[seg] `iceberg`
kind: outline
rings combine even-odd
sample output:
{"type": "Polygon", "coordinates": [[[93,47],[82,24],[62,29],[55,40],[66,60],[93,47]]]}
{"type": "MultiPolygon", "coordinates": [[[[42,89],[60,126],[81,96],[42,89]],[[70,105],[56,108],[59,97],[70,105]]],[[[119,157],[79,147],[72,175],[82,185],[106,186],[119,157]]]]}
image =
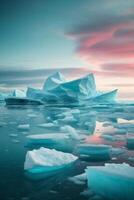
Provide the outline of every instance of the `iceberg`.
{"type": "Polygon", "coordinates": [[[89,167],[85,170],[86,172],[87,177],[88,181],[88,186],[90,189],[91,190],[102,197],[111,200],[132,200],[132,198],[134,195],[134,167],[132,167],[125,163],[121,164],[105,164],[105,166],[93,166],[89,167]]]}
{"type": "Polygon", "coordinates": [[[78,146],[78,153],[79,153],[81,158],[84,158],[89,160],[98,161],[110,160],[111,158],[112,147],[110,145],[90,144],[82,144],[78,146]]]}
{"type": "Polygon", "coordinates": [[[54,149],[49,149],[42,147],[40,149],[29,151],[27,152],[25,161],[24,165],[24,169],[30,177],[32,176],[35,178],[43,178],[59,172],[62,170],[67,168],[71,166],[78,158],[78,157],[73,155],[69,153],[65,153],[54,149]]]}
{"type": "MultiPolygon", "coordinates": [[[[67,81],[65,79],[61,73],[60,72],[56,72],[56,73],[48,77],[45,82],[42,89],[28,88],[26,94],[20,90],[15,90],[13,94],[13,97],[18,97],[18,99],[9,99],[10,97],[6,101],[7,104],[23,104],[22,97],[24,101],[25,98],[25,103],[30,104],[31,100],[32,101],[38,100],[44,103],[51,104],[59,103],[57,104],[71,104],[82,105],[86,103],[92,102],[94,103],[99,102],[108,102],[106,103],[114,102],[117,94],[117,90],[115,90],[108,92],[98,92],[96,88],[95,79],[93,74],[89,74],[81,78],[75,80],[67,81]]],[[[37,103],[37,101],[34,105],[38,104],[39,102],[37,103]]]]}

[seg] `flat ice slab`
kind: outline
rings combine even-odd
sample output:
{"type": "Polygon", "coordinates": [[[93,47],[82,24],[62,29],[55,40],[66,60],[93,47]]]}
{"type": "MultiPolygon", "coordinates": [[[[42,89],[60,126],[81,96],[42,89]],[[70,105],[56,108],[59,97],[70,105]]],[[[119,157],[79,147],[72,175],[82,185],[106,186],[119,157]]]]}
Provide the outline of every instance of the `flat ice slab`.
{"type": "Polygon", "coordinates": [[[103,160],[109,160],[111,157],[111,151],[112,147],[109,145],[104,145],[88,144],[82,144],[78,146],[78,151],[80,155],[80,157],[81,157],[92,160],[96,161],[103,160]]]}
{"type": "Polygon", "coordinates": [[[37,174],[37,175],[39,174],[43,175],[45,173],[46,175],[51,174],[52,174],[57,171],[67,167],[68,166],[69,166],[73,163],[78,159],[78,157],[73,155],[69,153],[65,153],[60,151],[58,151],[54,149],[49,149],[41,147],[40,149],[29,151],[27,152],[25,161],[24,165],[24,169],[30,173],[34,175],[37,174]]]}
{"type": "Polygon", "coordinates": [[[134,167],[132,167],[127,164],[123,163],[124,164],[105,164],[105,166],[96,166],[88,167],[86,170],[87,177],[88,181],[88,187],[92,190],[97,194],[100,195],[105,198],[111,200],[132,200],[132,199],[134,196],[134,167]]]}
{"type": "Polygon", "coordinates": [[[68,140],[69,138],[70,140],[69,135],[61,133],[50,133],[48,134],[41,134],[29,135],[27,136],[28,142],[35,144],[47,144],[58,143],[68,140]]]}

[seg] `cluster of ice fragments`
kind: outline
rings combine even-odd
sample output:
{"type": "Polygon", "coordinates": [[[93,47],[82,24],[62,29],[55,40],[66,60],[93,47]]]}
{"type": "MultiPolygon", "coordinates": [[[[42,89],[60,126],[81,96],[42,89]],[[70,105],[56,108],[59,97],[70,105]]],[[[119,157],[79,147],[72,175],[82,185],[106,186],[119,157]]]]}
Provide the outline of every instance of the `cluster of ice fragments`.
{"type": "Polygon", "coordinates": [[[20,90],[16,90],[5,99],[7,104],[34,104],[53,103],[59,103],[63,104],[68,103],[80,103],[92,101],[96,102],[112,102],[114,101],[116,96],[117,90],[115,90],[108,92],[102,93],[104,92],[99,92],[96,90],[96,86],[94,76],[93,74],[90,74],[84,77],[74,80],[70,81],[66,81],[62,74],[58,72],[48,77],[45,82],[42,89],[27,88],[26,92],[20,90]]]}

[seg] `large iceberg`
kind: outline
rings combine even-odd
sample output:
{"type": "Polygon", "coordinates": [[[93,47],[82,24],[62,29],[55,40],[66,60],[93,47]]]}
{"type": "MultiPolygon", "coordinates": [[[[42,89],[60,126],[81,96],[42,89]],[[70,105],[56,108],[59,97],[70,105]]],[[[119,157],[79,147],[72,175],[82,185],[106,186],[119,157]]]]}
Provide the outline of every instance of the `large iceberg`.
{"type": "Polygon", "coordinates": [[[124,164],[105,164],[105,166],[93,166],[89,167],[86,169],[86,173],[88,181],[88,187],[96,193],[105,199],[114,200],[132,200],[134,196],[134,167],[132,167],[127,164],[123,163],[124,164]]]}
{"type": "MultiPolygon", "coordinates": [[[[81,104],[91,102],[112,102],[116,99],[117,90],[114,90],[110,92],[99,92],[96,90],[96,86],[94,76],[93,74],[89,74],[81,78],[75,80],[67,81],[65,79],[61,73],[57,72],[56,73],[52,75],[47,78],[42,89],[40,89],[28,88],[26,94],[26,98],[37,100],[39,100],[45,103],[52,103],[67,104],[65,103],[72,104],[70,103],[77,104],[81,104]]],[[[13,96],[20,98],[25,97],[23,92],[16,89],[13,96]]],[[[8,101],[5,102],[8,104],[8,101]]]]}
{"type": "Polygon", "coordinates": [[[27,175],[40,178],[46,177],[56,173],[59,172],[59,171],[69,167],[79,158],[69,153],[65,153],[54,149],[49,149],[42,147],[40,149],[29,151],[27,152],[25,161],[24,166],[24,168],[27,173],[27,175]]]}

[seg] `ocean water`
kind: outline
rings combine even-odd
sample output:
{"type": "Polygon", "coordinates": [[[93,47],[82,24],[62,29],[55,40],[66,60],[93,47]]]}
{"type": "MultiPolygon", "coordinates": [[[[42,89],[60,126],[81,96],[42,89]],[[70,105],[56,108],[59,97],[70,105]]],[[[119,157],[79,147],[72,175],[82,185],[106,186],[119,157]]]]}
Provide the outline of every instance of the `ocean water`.
{"type": "MultiPolygon", "coordinates": [[[[1,103],[0,106],[0,199],[3,200],[67,200],[76,200],[93,199],[96,194],[85,195],[87,188],[87,183],[81,184],[77,184],[69,180],[70,177],[83,173],[85,168],[88,166],[100,166],[106,163],[122,163],[124,162],[134,166],[134,152],[133,144],[127,144],[127,136],[134,134],[134,103],[124,103],[91,105],[79,106],[59,106],[53,105],[49,106],[38,106],[34,107],[30,106],[12,106],[8,107],[1,103]],[[44,145],[28,144],[26,136],[32,134],[37,134],[54,133],[61,134],[61,127],[66,125],[69,125],[75,128],[78,134],[87,138],[82,143],[99,144],[107,144],[113,146],[112,156],[110,160],[89,159],[81,157],[78,160],[72,167],[66,168],[60,172],[49,177],[36,180],[34,180],[26,175],[24,168],[25,155],[28,150],[37,149],[44,145]],[[53,125],[48,127],[41,127],[40,124],[53,123],[53,125]],[[19,125],[25,125],[27,126],[19,129],[19,125]]],[[[75,155],[78,155],[77,148],[80,142],[76,141],[71,142],[58,145],[48,144],[47,148],[55,148],[64,152],[69,152],[75,155]]]]}

